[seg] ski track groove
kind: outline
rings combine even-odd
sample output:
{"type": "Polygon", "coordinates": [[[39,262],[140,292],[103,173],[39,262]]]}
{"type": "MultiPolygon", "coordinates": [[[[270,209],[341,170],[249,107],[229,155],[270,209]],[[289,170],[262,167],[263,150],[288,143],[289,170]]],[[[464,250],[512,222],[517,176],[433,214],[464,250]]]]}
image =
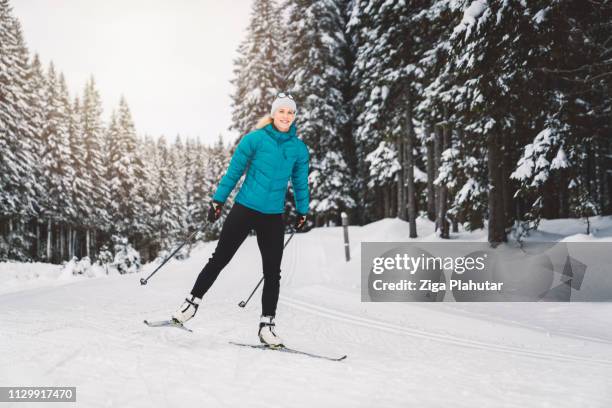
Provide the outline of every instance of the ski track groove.
{"type": "Polygon", "coordinates": [[[299,300],[281,296],[279,301],[284,304],[298,310],[305,311],[320,316],[364,327],[372,328],[396,334],[407,335],[412,337],[435,341],[462,347],[495,352],[501,352],[520,355],[542,359],[554,359],[559,361],[574,362],[580,362],[601,365],[612,366],[612,360],[599,360],[583,357],[564,355],[523,349],[519,347],[508,345],[498,345],[475,340],[457,338],[417,329],[403,327],[395,324],[382,322],[367,318],[357,316],[323,307],[299,300]]]}
{"type": "MultiPolygon", "coordinates": [[[[454,314],[459,314],[465,317],[475,318],[487,321],[496,322],[509,326],[513,326],[539,332],[545,334],[549,334],[552,336],[559,336],[577,340],[594,342],[608,345],[612,345],[612,341],[600,337],[596,337],[585,335],[581,335],[561,330],[553,331],[544,327],[538,326],[531,324],[527,324],[507,318],[501,318],[497,316],[493,316],[480,312],[476,312],[459,309],[453,309],[454,314]]],[[[443,313],[449,313],[445,309],[443,313]]]]}

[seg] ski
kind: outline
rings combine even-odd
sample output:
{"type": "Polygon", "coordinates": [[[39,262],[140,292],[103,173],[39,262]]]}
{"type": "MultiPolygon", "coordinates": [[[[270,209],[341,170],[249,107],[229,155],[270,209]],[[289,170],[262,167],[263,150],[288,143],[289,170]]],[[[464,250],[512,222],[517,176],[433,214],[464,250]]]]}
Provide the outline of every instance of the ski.
{"type": "Polygon", "coordinates": [[[185,330],[189,332],[193,332],[192,330],[186,327],[181,323],[173,319],[172,319],[167,320],[153,321],[144,320],[144,322],[147,326],[152,327],[174,327],[185,330]]]}
{"type": "Polygon", "coordinates": [[[303,355],[315,358],[323,359],[331,361],[341,361],[347,358],[347,355],[339,357],[332,357],[320,355],[298,350],[290,348],[284,346],[274,347],[262,344],[251,344],[241,343],[230,341],[229,343],[237,346],[248,347],[258,349],[271,350],[295,354],[303,355]]]}

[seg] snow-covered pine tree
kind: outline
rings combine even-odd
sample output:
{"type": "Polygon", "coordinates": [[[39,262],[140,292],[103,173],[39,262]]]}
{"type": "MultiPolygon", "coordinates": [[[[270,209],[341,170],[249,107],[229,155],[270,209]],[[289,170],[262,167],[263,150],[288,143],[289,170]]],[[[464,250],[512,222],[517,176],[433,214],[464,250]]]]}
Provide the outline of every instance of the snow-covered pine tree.
{"type": "Polygon", "coordinates": [[[210,228],[207,224],[207,213],[213,192],[207,176],[208,170],[207,164],[209,160],[207,151],[205,147],[199,140],[191,141],[191,153],[190,151],[192,165],[191,176],[193,181],[190,190],[190,203],[188,210],[190,223],[195,228],[203,228],[202,232],[208,232],[210,228]]]}
{"type": "MultiPolygon", "coordinates": [[[[347,25],[347,31],[350,41],[354,61],[350,75],[354,96],[352,102],[353,107],[352,128],[355,140],[355,149],[358,160],[357,175],[355,183],[358,193],[359,223],[363,224],[376,219],[377,210],[382,205],[377,202],[376,191],[368,188],[369,181],[379,179],[378,175],[371,175],[369,164],[365,159],[371,153],[377,150],[386,136],[376,120],[379,107],[387,96],[386,89],[382,89],[374,83],[377,73],[376,61],[369,58],[372,53],[372,42],[376,38],[377,32],[372,13],[370,0],[355,0],[349,3],[349,19],[347,25]]],[[[393,148],[391,144],[387,144],[385,148],[393,148]]],[[[395,189],[391,191],[395,197],[395,189]]]]}
{"type": "Polygon", "coordinates": [[[65,226],[75,215],[72,205],[72,185],[74,178],[74,170],[71,162],[69,126],[70,119],[69,110],[69,97],[63,74],[58,77],[52,61],[48,67],[44,125],[42,131],[42,137],[44,141],[44,150],[41,158],[44,171],[44,179],[46,194],[46,198],[43,202],[44,216],[47,221],[47,261],[58,262],[65,259],[65,226]]]}
{"type": "Polygon", "coordinates": [[[543,106],[541,120],[535,123],[538,132],[532,140],[522,146],[522,155],[512,176],[520,182],[519,199],[524,200],[524,221],[531,228],[537,227],[541,217],[551,218],[594,215],[601,211],[610,213],[610,195],[612,180],[609,173],[611,148],[609,135],[612,130],[612,102],[609,96],[612,91],[612,78],[609,74],[612,64],[606,57],[606,45],[610,40],[610,19],[612,15],[612,5],[598,2],[579,4],[574,1],[566,0],[551,4],[547,2],[530,2],[527,12],[532,26],[537,34],[537,46],[531,47],[534,59],[534,74],[537,79],[531,86],[531,92],[536,95],[543,106]],[[559,36],[559,32],[572,34],[559,36]]]}
{"type": "MultiPolygon", "coordinates": [[[[202,217],[206,217],[210,202],[219,182],[225,173],[229,164],[231,157],[229,151],[225,147],[223,143],[223,139],[220,134],[215,145],[205,147],[202,156],[205,166],[203,170],[203,183],[199,195],[205,194],[204,201],[200,201],[202,217]]],[[[221,218],[212,225],[208,224],[206,231],[206,239],[217,239],[221,230],[222,225],[227,214],[227,209],[231,208],[235,196],[240,187],[239,184],[230,195],[226,201],[225,205],[226,211],[223,212],[221,218]]]]}
{"type": "Polygon", "coordinates": [[[15,75],[12,80],[13,84],[17,86],[20,92],[19,98],[20,102],[16,110],[19,122],[20,150],[17,154],[18,160],[22,161],[27,172],[23,174],[21,191],[22,197],[22,210],[19,214],[18,225],[20,232],[26,233],[22,230],[24,221],[35,215],[38,195],[41,191],[37,188],[37,182],[35,178],[36,158],[36,133],[40,128],[42,119],[36,109],[30,109],[28,103],[37,96],[30,80],[31,70],[29,51],[27,48],[19,21],[15,18],[13,22],[13,30],[15,34],[15,75]]]}
{"type": "Polygon", "coordinates": [[[36,118],[28,109],[28,102],[31,98],[32,92],[29,80],[29,55],[22,34],[20,24],[12,15],[12,11],[8,1],[0,1],[0,153],[0,215],[0,238],[7,236],[6,252],[0,249],[0,257],[9,256],[25,260],[31,256],[25,229],[25,224],[29,218],[35,215],[37,204],[37,194],[34,170],[36,165],[34,150],[34,129],[36,118]]]}
{"type": "Polygon", "coordinates": [[[145,180],[137,180],[137,175],[142,173],[142,163],[137,154],[137,142],[135,129],[130,110],[125,98],[121,97],[117,111],[113,113],[110,125],[107,131],[106,153],[107,157],[106,169],[110,192],[110,215],[112,220],[113,232],[122,236],[133,242],[133,238],[138,232],[138,226],[135,221],[144,199],[138,192],[138,185],[145,180]]]}
{"type": "Polygon", "coordinates": [[[252,130],[259,118],[269,111],[270,104],[276,93],[286,87],[286,62],[281,58],[285,44],[285,33],[275,0],[254,0],[251,15],[246,37],[238,48],[239,57],[235,60],[234,77],[232,83],[235,89],[232,95],[232,124],[229,128],[238,132],[241,136],[252,130]]]}
{"type": "Polygon", "coordinates": [[[176,239],[186,238],[188,229],[187,218],[187,185],[184,181],[187,173],[186,162],[186,148],[181,136],[177,135],[174,142],[170,148],[170,154],[169,173],[175,182],[175,187],[173,193],[173,205],[177,218],[178,225],[175,234],[176,239]]]}
{"type": "Polygon", "coordinates": [[[104,231],[109,229],[108,201],[109,196],[107,183],[105,181],[105,171],[103,163],[104,130],[102,120],[102,107],[101,100],[92,75],[85,87],[82,101],[83,105],[82,109],[83,135],[85,150],[85,161],[88,165],[88,177],[92,190],[87,192],[90,200],[92,218],[83,221],[86,227],[86,254],[91,258],[92,254],[97,248],[96,236],[98,231],[104,231]]]}
{"type": "Polygon", "coordinates": [[[150,227],[150,215],[152,211],[150,204],[148,184],[149,178],[146,166],[147,157],[145,154],[145,146],[144,139],[140,138],[135,135],[135,143],[133,155],[132,167],[134,179],[136,184],[133,191],[132,196],[135,205],[134,209],[133,228],[131,239],[135,248],[141,252],[145,247],[147,239],[152,235],[152,231],[150,227]]]}
{"type": "Polygon", "coordinates": [[[144,182],[144,179],[138,179],[138,175],[142,175],[142,162],[137,152],[138,148],[137,143],[138,143],[135,126],[129,106],[126,99],[122,96],[120,99],[118,110],[118,126],[125,148],[124,155],[129,163],[129,167],[125,173],[126,176],[123,183],[124,204],[123,202],[125,220],[129,220],[130,225],[124,226],[131,243],[133,237],[138,231],[138,226],[135,222],[140,208],[142,206],[143,198],[139,192],[138,185],[144,182]]]}
{"type": "Polygon", "coordinates": [[[369,153],[365,159],[369,167],[369,180],[366,188],[377,191],[378,195],[382,200],[382,206],[379,207],[379,212],[375,216],[381,218],[386,217],[395,217],[396,213],[393,209],[396,208],[397,200],[393,200],[393,194],[396,188],[396,184],[395,180],[400,166],[397,157],[397,151],[392,144],[386,141],[382,141],[375,150],[369,153]]]}
{"type": "Polygon", "coordinates": [[[189,215],[191,224],[200,228],[206,227],[206,217],[210,198],[212,194],[211,189],[206,180],[206,167],[207,157],[204,146],[199,139],[191,141],[191,160],[193,164],[193,168],[191,172],[191,176],[193,180],[193,184],[190,190],[190,200],[189,215]]]}
{"type": "Polygon", "coordinates": [[[31,151],[34,163],[30,168],[31,175],[35,181],[33,185],[36,196],[34,204],[34,210],[29,225],[31,234],[28,238],[32,241],[32,246],[31,254],[33,259],[39,259],[42,255],[41,251],[44,223],[40,201],[46,194],[44,187],[44,173],[41,159],[43,151],[44,145],[42,137],[42,131],[44,123],[45,109],[45,91],[47,87],[45,76],[38,55],[35,55],[30,62],[28,81],[30,90],[27,103],[32,128],[31,151]]]}
{"type": "Polygon", "coordinates": [[[84,246],[85,241],[79,232],[80,231],[84,221],[91,218],[91,208],[87,192],[92,190],[92,186],[89,185],[85,148],[83,142],[83,132],[81,116],[82,112],[80,99],[77,95],[73,101],[70,112],[69,125],[69,141],[71,162],[74,173],[74,176],[71,188],[72,198],[72,205],[74,209],[74,217],[72,221],[76,227],[72,234],[71,241],[72,254],[80,258],[84,257],[86,252],[84,246]]]}
{"type": "Polygon", "coordinates": [[[390,142],[394,142],[399,164],[397,180],[398,217],[410,221],[410,235],[416,238],[416,188],[414,174],[416,161],[414,155],[417,140],[415,135],[414,110],[418,103],[421,92],[418,79],[422,75],[418,63],[424,51],[421,33],[414,21],[414,17],[428,2],[416,1],[394,1],[372,0],[356,2],[349,28],[354,32],[357,45],[357,58],[353,75],[360,88],[355,101],[360,114],[358,120],[357,139],[372,146],[364,149],[366,153],[373,151],[385,140],[390,147],[390,142]]]}
{"type": "Polygon", "coordinates": [[[194,210],[195,209],[194,196],[194,189],[197,181],[194,177],[197,158],[197,151],[195,148],[195,141],[190,138],[186,138],[184,147],[180,156],[181,162],[183,167],[182,174],[183,195],[184,210],[185,210],[183,223],[184,225],[184,234],[190,234],[199,227],[196,221],[194,210]]]}
{"type": "Polygon", "coordinates": [[[71,103],[70,96],[64,74],[60,73],[58,84],[60,89],[58,93],[63,123],[62,130],[65,134],[66,161],[67,165],[65,175],[66,199],[65,208],[63,209],[65,221],[60,225],[60,255],[62,260],[67,260],[72,259],[73,253],[72,238],[76,211],[72,197],[72,187],[74,186],[75,172],[75,167],[72,161],[70,146],[70,128],[72,119],[71,114],[71,103]]]}
{"type": "Polygon", "coordinates": [[[162,250],[170,250],[174,243],[180,228],[180,221],[177,209],[176,186],[177,180],[174,176],[173,169],[174,165],[170,150],[167,144],[165,137],[163,135],[157,140],[156,147],[155,173],[151,183],[153,184],[155,201],[152,210],[152,223],[155,236],[153,245],[162,250]]]}
{"type": "Polygon", "coordinates": [[[347,144],[349,148],[354,144],[346,140],[352,137],[349,124],[351,105],[349,99],[350,52],[343,28],[346,24],[344,12],[347,2],[343,0],[321,0],[313,1],[291,0],[286,3],[289,11],[287,30],[290,40],[288,65],[292,68],[289,77],[289,87],[299,103],[299,113],[296,120],[300,136],[311,149],[311,207],[318,218],[320,224],[330,220],[338,224],[340,220],[340,213],[355,206],[356,201],[352,194],[353,169],[347,164],[351,161],[345,159],[347,144]]]}
{"type": "Polygon", "coordinates": [[[107,126],[104,131],[103,166],[105,170],[105,181],[107,185],[109,196],[108,202],[109,206],[107,210],[110,220],[110,233],[124,235],[121,210],[121,196],[122,190],[121,182],[122,172],[127,166],[123,159],[123,152],[124,148],[117,123],[117,116],[116,111],[113,111],[107,126]]]}
{"type": "Polygon", "coordinates": [[[155,140],[150,135],[145,135],[140,142],[140,149],[143,162],[143,180],[147,181],[140,183],[145,197],[142,214],[142,226],[143,232],[137,247],[143,258],[143,262],[149,261],[155,258],[159,250],[159,246],[157,229],[157,223],[154,217],[158,200],[157,193],[158,165],[157,148],[155,140]]]}
{"type": "Polygon", "coordinates": [[[415,79],[418,83],[420,102],[415,108],[415,114],[420,123],[419,139],[427,171],[427,184],[426,205],[429,218],[435,220],[442,237],[449,237],[449,227],[448,218],[452,218],[453,230],[457,228],[458,218],[463,217],[464,213],[459,211],[453,206],[447,207],[453,202],[451,189],[457,189],[465,179],[460,171],[461,167],[457,159],[458,138],[454,135],[461,131],[461,125],[453,115],[454,107],[451,96],[456,85],[453,72],[449,70],[448,60],[450,48],[449,39],[452,33],[452,29],[461,19],[461,2],[450,0],[436,0],[431,4],[423,5],[422,9],[411,18],[413,29],[420,33],[420,47],[422,51],[418,65],[419,74],[415,79]]]}
{"type": "Polygon", "coordinates": [[[530,66],[531,61],[529,53],[534,36],[531,22],[526,11],[526,3],[517,0],[502,2],[486,2],[482,0],[474,0],[466,4],[462,21],[454,30],[450,40],[451,55],[448,71],[456,75],[457,87],[452,96],[455,113],[464,127],[464,137],[476,141],[471,146],[474,150],[468,154],[478,158],[479,163],[486,163],[488,185],[488,240],[492,243],[506,241],[506,228],[512,225],[515,186],[508,181],[518,151],[517,147],[526,139],[522,126],[529,125],[530,112],[537,112],[537,99],[530,93],[530,86],[533,82],[530,66]]]}

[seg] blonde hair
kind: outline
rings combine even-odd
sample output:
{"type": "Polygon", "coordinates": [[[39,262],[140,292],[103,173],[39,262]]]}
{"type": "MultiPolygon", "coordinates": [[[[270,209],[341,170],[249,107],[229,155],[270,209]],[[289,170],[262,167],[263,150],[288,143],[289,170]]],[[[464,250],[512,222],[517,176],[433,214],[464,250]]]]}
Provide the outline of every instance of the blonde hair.
{"type": "Polygon", "coordinates": [[[257,123],[255,127],[255,129],[260,129],[268,125],[269,124],[273,123],[273,118],[268,114],[266,114],[260,118],[257,123]]]}

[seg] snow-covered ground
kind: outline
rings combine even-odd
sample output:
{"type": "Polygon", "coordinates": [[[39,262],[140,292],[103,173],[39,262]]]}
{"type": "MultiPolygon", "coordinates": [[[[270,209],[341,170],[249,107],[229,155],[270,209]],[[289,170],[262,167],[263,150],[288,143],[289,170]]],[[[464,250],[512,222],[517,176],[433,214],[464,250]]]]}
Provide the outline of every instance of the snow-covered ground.
{"type": "MultiPolygon", "coordinates": [[[[612,303],[361,303],[360,298],[360,241],[408,241],[408,224],[396,219],[387,219],[361,227],[350,227],[352,261],[345,262],[341,228],[322,228],[296,235],[286,249],[282,266],[281,297],[277,318],[278,331],[292,347],[329,355],[349,354],[343,362],[331,362],[297,355],[235,347],[227,341],[257,342],[260,291],[244,310],[236,304],[248,295],[261,276],[261,262],[255,237],[248,238],[205,298],[198,314],[189,324],[194,333],[168,328],[147,328],[141,320],[166,318],[181,302],[214,249],[216,242],[198,245],[186,261],[172,261],[144,287],[138,281],[156,266],[147,264],[139,274],[73,278],[62,277],[61,267],[42,264],[0,263],[0,386],[77,386],[77,407],[164,407],[187,406],[236,407],[523,407],[612,407],[612,303]]],[[[580,220],[545,221],[530,240],[612,241],[612,219],[595,218],[593,235],[584,235],[585,227],[580,220]]],[[[419,240],[435,240],[431,223],[419,219],[419,240]]],[[[485,241],[485,231],[454,234],[455,239],[485,241]]]]}

